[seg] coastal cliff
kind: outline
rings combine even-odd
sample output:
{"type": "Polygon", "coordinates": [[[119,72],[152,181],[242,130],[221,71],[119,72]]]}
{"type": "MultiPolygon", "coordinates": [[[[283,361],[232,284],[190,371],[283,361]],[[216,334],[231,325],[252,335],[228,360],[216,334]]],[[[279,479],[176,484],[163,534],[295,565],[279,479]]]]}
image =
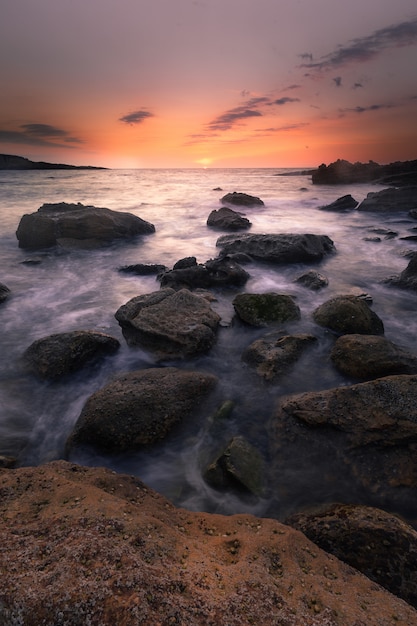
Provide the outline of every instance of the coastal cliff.
{"type": "Polygon", "coordinates": [[[50,170],[73,169],[106,169],[101,167],[87,166],[79,166],[63,164],[57,164],[45,162],[35,162],[23,157],[14,155],[0,154],[0,170],[50,170]]]}

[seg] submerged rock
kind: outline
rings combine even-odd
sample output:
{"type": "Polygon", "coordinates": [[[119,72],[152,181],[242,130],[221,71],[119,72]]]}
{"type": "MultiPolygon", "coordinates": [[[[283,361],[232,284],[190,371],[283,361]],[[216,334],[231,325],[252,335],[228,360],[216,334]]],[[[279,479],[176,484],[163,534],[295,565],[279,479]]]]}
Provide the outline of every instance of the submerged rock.
{"type": "Polygon", "coordinates": [[[232,231],[246,229],[250,228],[251,222],[239,213],[227,207],[222,207],[221,209],[212,211],[207,220],[207,225],[213,228],[221,230],[230,230],[232,231]]]}
{"type": "Polygon", "coordinates": [[[295,282],[303,286],[312,290],[318,290],[328,286],[329,282],[326,277],[315,270],[311,270],[296,278],[295,282]]]}
{"type": "Polygon", "coordinates": [[[0,284],[0,304],[7,300],[11,293],[11,291],[5,284],[1,283],[0,284]]]}
{"type": "Polygon", "coordinates": [[[118,271],[120,272],[133,274],[141,276],[152,275],[159,274],[167,270],[166,266],[159,264],[143,264],[139,263],[120,267],[118,271]]]}
{"type": "Polygon", "coordinates": [[[413,253],[407,266],[403,272],[398,276],[387,278],[384,282],[393,286],[398,287],[404,289],[408,289],[417,291],[417,253],[413,253]]]}
{"type": "Polygon", "coordinates": [[[364,298],[349,294],[335,297],[325,302],[316,309],[313,313],[314,321],[318,324],[340,334],[372,334],[379,335],[384,333],[384,328],[383,323],[376,313],[372,310],[364,298]]]}
{"type": "Polygon", "coordinates": [[[333,211],[347,211],[355,209],[360,203],[354,199],[350,194],[341,197],[336,200],[328,205],[318,207],[322,210],[333,211]]]}
{"type": "Polygon", "coordinates": [[[233,306],[238,317],[247,324],[260,327],[276,323],[280,323],[288,321],[299,320],[301,316],[300,310],[291,295],[272,293],[257,294],[243,293],[236,296],[233,301],[233,306]]]}
{"type": "Polygon", "coordinates": [[[245,193],[239,192],[233,192],[225,195],[221,198],[221,202],[226,204],[230,204],[240,206],[252,207],[257,206],[264,206],[264,202],[258,197],[250,195],[245,193]]]}
{"type": "Polygon", "coordinates": [[[164,438],[176,424],[197,413],[202,402],[214,388],[217,381],[215,376],[201,372],[181,370],[173,367],[145,369],[128,373],[120,376],[95,393],[87,400],[67,442],[67,452],[77,446],[87,444],[108,452],[118,452],[137,449],[154,444],[164,438]]]}
{"type": "Polygon", "coordinates": [[[174,269],[166,271],[159,276],[161,287],[168,287],[176,290],[184,288],[195,289],[201,288],[206,289],[230,286],[240,287],[245,285],[250,276],[237,262],[229,257],[223,257],[225,258],[209,260],[204,264],[190,263],[187,265],[179,262],[175,264],[174,269]]]}
{"type": "Polygon", "coordinates": [[[119,239],[129,239],[142,234],[150,234],[155,232],[155,227],[150,223],[130,213],[115,211],[105,208],[84,205],[80,203],[72,204],[64,203],[44,204],[35,213],[22,215],[16,234],[20,248],[34,249],[51,247],[61,243],[67,246],[95,247],[99,245],[104,245],[119,239]]]}

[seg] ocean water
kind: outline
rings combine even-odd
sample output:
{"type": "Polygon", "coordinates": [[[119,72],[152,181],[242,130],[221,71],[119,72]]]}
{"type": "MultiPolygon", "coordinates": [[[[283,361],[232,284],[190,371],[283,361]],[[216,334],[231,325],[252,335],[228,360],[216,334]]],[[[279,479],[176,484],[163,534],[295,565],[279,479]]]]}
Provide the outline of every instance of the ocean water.
{"type": "MultiPolygon", "coordinates": [[[[213,306],[223,318],[217,342],[209,354],[187,361],[168,363],[187,369],[199,369],[217,374],[219,386],[199,418],[178,427],[166,440],[152,449],[109,457],[91,450],[71,454],[72,462],[110,467],[116,471],[134,474],[184,508],[230,514],[245,511],[282,518],[300,506],[333,499],[366,502],[366,497],[341,480],[337,488],[324,485],[325,465],[282,477],[286,487],[277,490],[286,496],[274,497],[274,484],[270,485],[269,496],[255,501],[236,494],[221,493],[209,487],[202,478],[202,469],[224,442],[241,433],[262,451],[268,463],[268,421],[278,401],[287,394],[334,387],[351,382],[337,373],[328,358],[333,336],[315,325],[311,316],[315,308],[334,295],[361,291],[373,297],[373,309],[384,322],[386,338],[417,354],[417,294],[387,287],[380,281],[406,268],[408,250],[416,250],[416,243],[401,240],[416,224],[405,214],[381,216],[353,211],[342,214],[323,211],[318,208],[350,192],[358,202],[381,186],[369,184],[342,186],[312,186],[310,175],[293,175],[291,170],[255,169],[162,170],[0,171],[0,244],[1,281],[11,289],[12,295],[0,308],[0,454],[16,456],[20,466],[39,464],[64,457],[65,443],[87,398],[119,372],[154,366],[153,354],[126,345],[114,314],[119,307],[133,297],[160,289],[155,276],[139,277],[118,272],[118,267],[136,263],[159,263],[171,267],[178,259],[193,255],[202,263],[217,256],[216,240],[222,233],[206,227],[208,214],[221,206],[219,200],[226,192],[239,191],[262,197],[265,207],[243,210],[252,223],[250,233],[312,233],[329,235],[338,251],[313,267],[328,277],[330,286],[316,293],[294,283],[294,279],[310,267],[301,264],[278,266],[254,264],[245,267],[251,276],[243,291],[288,293],[296,297],[303,319],[284,328],[290,332],[311,332],[320,340],[287,376],[274,385],[266,384],[240,360],[243,349],[263,332],[233,324],[235,288],[218,291],[213,306]],[[31,252],[19,249],[15,233],[22,215],[36,211],[44,202],[76,202],[130,212],[155,224],[156,234],[93,251],[50,250],[31,252]],[[48,334],[87,328],[108,333],[121,340],[121,350],[99,366],[60,382],[42,382],[27,374],[22,363],[22,353],[35,340],[48,334]],[[209,417],[224,400],[233,400],[234,408],[231,418],[214,429],[209,417]],[[398,237],[369,242],[376,227],[396,230],[398,237]],[[39,264],[23,263],[34,257],[42,257],[39,264]]],[[[279,482],[279,476],[271,476],[271,482],[279,482]]]]}

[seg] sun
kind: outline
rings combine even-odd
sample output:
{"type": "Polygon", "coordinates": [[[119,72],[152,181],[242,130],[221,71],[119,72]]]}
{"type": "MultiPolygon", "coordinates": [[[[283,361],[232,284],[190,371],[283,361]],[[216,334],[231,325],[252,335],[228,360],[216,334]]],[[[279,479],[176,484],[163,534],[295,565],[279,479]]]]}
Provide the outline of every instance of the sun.
{"type": "Polygon", "coordinates": [[[197,163],[205,168],[211,165],[213,161],[213,159],[206,157],[199,159],[195,162],[197,163]]]}

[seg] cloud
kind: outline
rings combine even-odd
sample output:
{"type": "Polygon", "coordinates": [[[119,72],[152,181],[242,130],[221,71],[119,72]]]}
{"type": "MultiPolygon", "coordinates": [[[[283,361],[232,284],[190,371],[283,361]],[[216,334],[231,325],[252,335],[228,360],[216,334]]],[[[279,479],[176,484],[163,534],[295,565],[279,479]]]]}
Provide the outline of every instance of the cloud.
{"type": "Polygon", "coordinates": [[[292,84],[282,89],[282,91],[285,91],[297,89],[301,88],[301,85],[299,84],[292,84]]]}
{"type": "Polygon", "coordinates": [[[119,121],[130,125],[141,124],[147,119],[155,116],[151,112],[144,110],[140,110],[127,114],[118,119],[119,121]]]}
{"type": "Polygon", "coordinates": [[[211,131],[223,131],[231,129],[235,125],[243,120],[246,120],[255,117],[259,117],[263,115],[257,108],[261,105],[270,103],[268,97],[254,97],[243,104],[227,111],[217,117],[208,124],[208,129],[211,131]]]}
{"type": "MultiPolygon", "coordinates": [[[[417,18],[411,20],[387,27],[376,31],[370,35],[365,37],[354,39],[345,46],[341,46],[335,51],[324,56],[321,61],[306,63],[300,66],[320,70],[332,69],[343,66],[350,63],[360,63],[369,61],[388,48],[401,47],[417,44],[417,18]]],[[[299,55],[304,59],[308,55],[299,55]]]]}
{"type": "Polygon", "coordinates": [[[344,114],[349,113],[354,113],[361,114],[366,112],[383,110],[395,108],[396,105],[392,104],[375,104],[367,106],[358,106],[351,108],[340,109],[340,113],[344,114]]]}
{"type": "Polygon", "coordinates": [[[77,137],[71,135],[68,131],[51,125],[38,123],[29,123],[20,125],[17,130],[0,130],[0,140],[4,142],[40,146],[71,147],[66,144],[82,144],[83,140],[77,137]]]}
{"type": "Polygon", "coordinates": [[[258,129],[258,132],[271,133],[284,132],[296,130],[303,128],[310,125],[310,123],[308,122],[301,122],[299,123],[295,123],[281,126],[277,127],[271,127],[263,129],[258,129]]]}
{"type": "Polygon", "coordinates": [[[341,87],[342,85],[342,78],[341,76],[337,76],[332,79],[337,87],[341,87]]]}
{"type": "Polygon", "coordinates": [[[271,104],[274,104],[280,106],[284,105],[289,103],[300,102],[300,99],[298,98],[282,97],[272,102],[271,104]]]}

